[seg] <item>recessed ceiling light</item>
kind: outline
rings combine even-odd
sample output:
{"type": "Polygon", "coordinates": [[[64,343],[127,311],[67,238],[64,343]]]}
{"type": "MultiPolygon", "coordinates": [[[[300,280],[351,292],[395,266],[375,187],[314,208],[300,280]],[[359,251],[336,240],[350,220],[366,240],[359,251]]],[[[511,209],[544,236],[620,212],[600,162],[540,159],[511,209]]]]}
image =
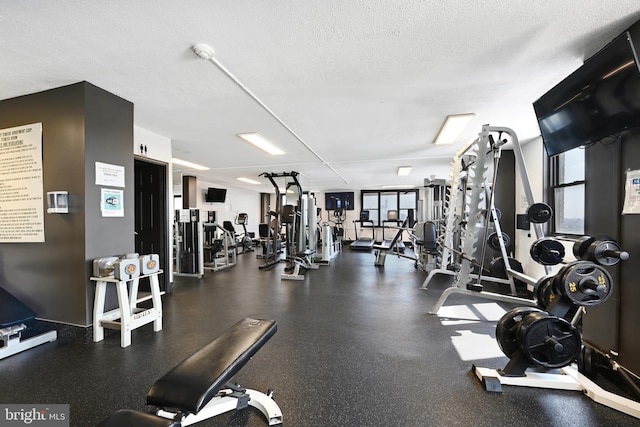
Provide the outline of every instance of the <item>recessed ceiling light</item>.
{"type": "Polygon", "coordinates": [[[471,113],[470,114],[448,115],[433,144],[452,144],[458,136],[475,116],[475,114],[471,113]]]}
{"type": "Polygon", "coordinates": [[[260,149],[272,155],[281,155],[286,153],[268,141],[263,137],[257,133],[242,133],[238,135],[239,137],[255,146],[260,149]]]}
{"type": "Polygon", "coordinates": [[[175,164],[198,170],[208,170],[211,168],[204,166],[194,163],[176,158],[172,158],[172,163],[175,164]]]}
{"type": "Polygon", "coordinates": [[[237,180],[247,183],[257,185],[262,183],[248,178],[242,177],[238,177],[237,180]]]}
{"type": "Polygon", "coordinates": [[[397,175],[400,176],[407,176],[410,174],[412,167],[410,166],[402,166],[398,168],[397,175]]]}

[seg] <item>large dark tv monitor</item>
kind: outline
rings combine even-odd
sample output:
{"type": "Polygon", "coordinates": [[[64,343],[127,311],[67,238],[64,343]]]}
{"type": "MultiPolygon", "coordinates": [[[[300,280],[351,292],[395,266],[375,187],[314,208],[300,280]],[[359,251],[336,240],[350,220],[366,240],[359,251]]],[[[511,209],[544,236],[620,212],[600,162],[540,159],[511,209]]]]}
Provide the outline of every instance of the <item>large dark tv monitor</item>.
{"type": "Polygon", "coordinates": [[[206,202],[217,203],[224,203],[226,198],[226,189],[212,188],[208,188],[206,193],[205,194],[205,200],[206,202]]]}
{"type": "Polygon", "coordinates": [[[630,34],[626,31],[590,58],[578,69],[533,103],[547,155],[551,156],[594,142],[640,124],[640,73],[630,34]]]}
{"type": "Polygon", "coordinates": [[[344,210],[354,210],[354,192],[325,192],[325,208],[327,211],[344,210]]]}

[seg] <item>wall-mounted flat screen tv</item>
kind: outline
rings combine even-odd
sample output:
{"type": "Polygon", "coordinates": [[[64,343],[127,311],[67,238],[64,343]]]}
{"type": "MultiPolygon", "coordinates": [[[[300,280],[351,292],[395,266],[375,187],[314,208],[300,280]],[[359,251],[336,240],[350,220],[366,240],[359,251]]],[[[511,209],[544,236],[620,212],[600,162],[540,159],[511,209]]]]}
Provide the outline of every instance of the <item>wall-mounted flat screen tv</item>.
{"type": "Polygon", "coordinates": [[[596,142],[606,137],[614,135],[624,130],[640,125],[640,74],[630,34],[625,32],[587,60],[582,66],[533,103],[547,155],[552,156],[574,148],[596,142]]]}
{"type": "Polygon", "coordinates": [[[227,189],[212,188],[208,188],[205,194],[205,201],[212,203],[224,203],[226,199],[226,195],[227,189]]]}
{"type": "Polygon", "coordinates": [[[354,210],[354,192],[325,192],[325,208],[327,211],[344,210],[354,210]]]}

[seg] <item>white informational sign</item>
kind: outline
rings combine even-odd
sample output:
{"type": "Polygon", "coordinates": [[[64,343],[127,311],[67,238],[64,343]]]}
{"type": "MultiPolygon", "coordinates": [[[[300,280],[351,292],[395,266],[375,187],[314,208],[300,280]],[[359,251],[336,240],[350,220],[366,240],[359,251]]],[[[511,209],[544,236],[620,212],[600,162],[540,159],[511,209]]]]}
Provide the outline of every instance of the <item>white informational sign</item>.
{"type": "Polygon", "coordinates": [[[122,166],[103,163],[99,162],[95,162],[95,177],[96,175],[95,184],[97,185],[108,186],[125,187],[125,168],[122,166]]]}
{"type": "Polygon", "coordinates": [[[42,123],[36,123],[17,127],[0,130],[0,243],[28,243],[45,241],[44,228],[43,172],[42,167],[42,123]]]}
{"type": "Polygon", "coordinates": [[[640,214],[640,170],[629,170],[626,174],[624,207],[622,213],[625,214],[640,214]]]}
{"type": "Polygon", "coordinates": [[[101,212],[103,217],[124,217],[123,196],[123,190],[115,189],[111,189],[101,188],[101,212]]]}

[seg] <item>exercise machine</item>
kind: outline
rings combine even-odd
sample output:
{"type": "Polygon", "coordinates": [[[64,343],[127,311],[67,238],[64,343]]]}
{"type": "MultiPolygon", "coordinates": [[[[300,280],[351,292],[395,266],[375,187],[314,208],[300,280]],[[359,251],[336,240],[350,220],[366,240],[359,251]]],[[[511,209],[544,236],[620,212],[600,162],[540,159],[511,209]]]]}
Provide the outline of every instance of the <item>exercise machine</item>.
{"type": "Polygon", "coordinates": [[[266,394],[258,391],[244,388],[230,381],[240,370],[277,331],[276,321],[246,318],[238,322],[208,344],[184,360],[155,382],[147,394],[146,404],[154,408],[154,414],[124,409],[117,411],[100,423],[98,427],[118,427],[187,426],[203,421],[232,410],[241,410],[251,405],[262,413],[270,426],[283,424],[282,412],[273,398],[273,390],[268,390],[266,394]]]}
{"type": "Polygon", "coordinates": [[[436,268],[440,259],[440,251],[437,239],[437,226],[434,221],[416,222],[411,235],[412,243],[416,257],[415,266],[416,268],[420,267],[425,271],[429,272],[436,268]]]}
{"type": "Polygon", "coordinates": [[[203,223],[204,247],[204,258],[203,269],[215,272],[236,266],[237,260],[236,241],[234,235],[230,231],[216,223],[203,223]]]}
{"type": "Polygon", "coordinates": [[[353,221],[354,225],[355,232],[355,236],[356,240],[350,244],[350,248],[354,250],[368,251],[372,250],[375,243],[375,239],[374,222],[369,219],[369,210],[362,210],[360,214],[360,218],[353,221]],[[367,224],[371,229],[372,237],[358,237],[358,222],[362,228],[366,228],[367,224]]]}
{"type": "Polygon", "coordinates": [[[388,223],[393,224],[390,228],[405,227],[407,226],[407,220],[403,223],[398,217],[398,210],[387,210],[387,219],[382,221],[382,239],[381,246],[392,246],[392,250],[404,253],[405,247],[402,237],[403,232],[401,232],[399,238],[394,235],[394,239],[385,239],[385,229],[388,223]],[[390,245],[392,240],[394,240],[394,244],[390,245]]]}
{"type": "MultiPolygon", "coordinates": [[[[499,223],[499,215],[494,205],[493,185],[496,181],[498,165],[502,146],[508,141],[501,136],[508,135],[513,144],[515,157],[521,173],[526,197],[531,206],[535,204],[518,138],[514,131],[508,128],[484,125],[477,139],[458,151],[455,155],[441,243],[440,268],[431,270],[420,289],[427,289],[430,282],[437,273],[455,276],[454,284],[443,292],[429,313],[436,314],[449,296],[458,293],[534,307],[535,303],[532,299],[517,297],[516,283],[523,283],[532,287],[531,282],[537,282],[522,274],[522,270],[517,268],[518,262],[508,256],[506,242],[499,223]],[[487,243],[491,224],[495,232],[495,247],[499,249],[501,261],[496,259],[493,270],[500,270],[500,277],[494,274],[485,265],[487,243]],[[483,281],[508,285],[510,293],[487,292],[483,289],[483,281]]],[[[550,219],[550,207],[539,203],[538,215],[530,215],[535,218],[534,228],[538,238],[543,236],[542,223],[550,219]]],[[[549,266],[544,266],[548,275],[551,270],[549,266]]]]}
{"type": "Polygon", "coordinates": [[[174,237],[176,252],[176,269],[173,275],[199,278],[204,275],[204,265],[203,252],[204,241],[202,212],[198,209],[180,209],[175,211],[174,233],[174,237]]]}
{"type": "MultiPolygon", "coordinates": [[[[297,171],[278,173],[263,173],[259,176],[267,177],[274,187],[276,195],[276,216],[285,228],[285,257],[286,263],[284,273],[280,276],[284,280],[304,280],[304,275],[300,273],[300,269],[319,269],[318,265],[314,263],[312,257],[317,251],[315,240],[316,209],[315,200],[309,193],[304,193],[299,182],[297,171]],[[280,188],[276,180],[281,178],[285,180],[284,203],[281,195],[280,188]]],[[[275,258],[260,268],[268,268],[277,262],[275,258]]],[[[275,248],[276,240],[272,240],[275,248]]]]}
{"type": "Polygon", "coordinates": [[[57,339],[57,333],[55,330],[46,332],[26,339],[22,339],[22,334],[36,318],[36,313],[24,303],[0,286],[0,360],[26,350],[57,339]]]}
{"type": "Polygon", "coordinates": [[[238,213],[235,219],[235,224],[243,227],[243,233],[239,234],[236,231],[231,221],[223,221],[223,227],[228,231],[229,231],[234,238],[236,248],[239,247],[242,249],[240,253],[253,252],[253,236],[247,230],[246,226],[248,223],[248,215],[245,213],[238,213]]]}

